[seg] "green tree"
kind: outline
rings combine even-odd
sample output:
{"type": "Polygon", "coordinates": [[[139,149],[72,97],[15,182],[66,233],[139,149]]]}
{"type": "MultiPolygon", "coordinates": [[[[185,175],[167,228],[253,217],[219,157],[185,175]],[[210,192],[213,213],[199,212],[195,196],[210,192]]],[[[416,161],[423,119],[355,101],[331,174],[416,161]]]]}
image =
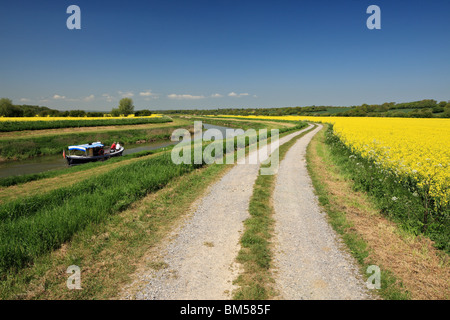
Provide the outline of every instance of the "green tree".
{"type": "Polygon", "coordinates": [[[120,100],[119,104],[118,109],[120,113],[126,116],[130,114],[134,113],[134,109],[133,100],[130,98],[124,98],[120,100]]]}
{"type": "Polygon", "coordinates": [[[442,107],[439,105],[432,108],[432,110],[433,113],[440,113],[444,111],[444,107],[442,107]]]}
{"type": "Polygon", "coordinates": [[[135,113],[135,116],[151,116],[152,114],[153,113],[149,110],[145,109],[144,110],[140,110],[135,113]]]}
{"type": "Polygon", "coordinates": [[[36,115],[37,114],[30,109],[25,109],[24,112],[23,116],[26,117],[32,117],[36,115]]]}
{"type": "Polygon", "coordinates": [[[447,103],[445,107],[444,106],[444,111],[441,116],[445,118],[450,118],[450,103],[447,103]]]}
{"type": "Polygon", "coordinates": [[[111,115],[114,117],[116,117],[120,116],[120,112],[118,108],[113,108],[111,112],[111,115]]]}
{"type": "Polygon", "coordinates": [[[70,110],[69,112],[69,116],[72,117],[84,117],[86,114],[87,113],[83,110],[70,110]]]}
{"type": "Polygon", "coordinates": [[[23,110],[16,106],[12,104],[12,100],[7,98],[1,98],[0,101],[0,116],[11,117],[19,117],[23,116],[23,110]]]}

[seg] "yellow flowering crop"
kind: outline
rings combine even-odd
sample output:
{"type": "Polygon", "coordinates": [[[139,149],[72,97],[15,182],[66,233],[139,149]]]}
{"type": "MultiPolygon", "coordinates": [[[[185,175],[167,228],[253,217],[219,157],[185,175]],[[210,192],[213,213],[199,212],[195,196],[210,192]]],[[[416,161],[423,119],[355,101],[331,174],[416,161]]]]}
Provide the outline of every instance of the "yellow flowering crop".
{"type": "Polygon", "coordinates": [[[448,205],[450,200],[450,119],[389,118],[359,117],[333,117],[269,116],[240,116],[244,118],[275,119],[284,120],[307,120],[334,124],[334,131],[347,146],[364,157],[375,161],[379,166],[392,172],[398,176],[400,180],[410,176],[416,181],[418,187],[436,200],[437,204],[444,206],[448,205]]]}
{"type": "Polygon", "coordinates": [[[18,121],[51,121],[72,120],[103,120],[114,119],[133,118],[137,119],[142,118],[158,118],[163,116],[160,114],[153,114],[149,116],[143,116],[135,117],[134,114],[127,116],[113,117],[107,114],[103,117],[86,117],[88,116],[82,117],[49,117],[51,116],[43,117],[36,116],[34,117],[0,117],[0,122],[5,121],[9,121],[13,122],[18,121]]]}

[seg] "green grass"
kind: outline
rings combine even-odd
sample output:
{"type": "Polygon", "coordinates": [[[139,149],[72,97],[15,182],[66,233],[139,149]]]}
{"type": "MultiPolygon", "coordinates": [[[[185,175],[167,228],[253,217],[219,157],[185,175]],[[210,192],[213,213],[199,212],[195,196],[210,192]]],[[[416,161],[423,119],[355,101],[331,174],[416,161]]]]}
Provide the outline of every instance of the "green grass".
{"type": "Polygon", "coordinates": [[[38,121],[0,121],[0,132],[20,131],[27,130],[38,130],[47,129],[66,128],[81,127],[104,126],[129,125],[157,123],[164,123],[173,121],[168,117],[163,117],[159,118],[135,118],[113,119],[87,120],[82,119],[76,120],[60,120],[38,121]]]}
{"type": "Polygon", "coordinates": [[[0,236],[2,240],[0,244],[0,274],[4,274],[10,270],[21,268],[45,252],[56,249],[63,243],[71,239],[74,234],[91,224],[99,224],[108,216],[123,210],[149,192],[153,192],[162,188],[173,178],[193,170],[199,165],[173,165],[169,154],[164,154],[153,158],[117,168],[114,172],[97,176],[72,186],[55,190],[43,195],[34,196],[10,202],[3,205],[0,210],[0,236]]]}
{"type": "MultiPolygon", "coordinates": [[[[273,232],[273,220],[272,216],[274,211],[271,201],[271,197],[275,182],[276,175],[259,175],[256,180],[249,206],[250,217],[244,223],[244,232],[241,238],[241,249],[236,260],[244,266],[244,273],[237,278],[236,283],[239,287],[234,294],[234,299],[243,300],[263,300],[268,299],[276,295],[272,286],[273,281],[270,268],[272,264],[271,240],[273,232]]],[[[281,161],[290,147],[294,145],[296,141],[315,128],[312,128],[293,138],[279,147],[279,161],[281,161]]],[[[263,164],[262,168],[271,166],[263,164]]]]}
{"type": "Polygon", "coordinates": [[[74,173],[88,170],[93,168],[111,165],[111,164],[116,163],[135,158],[138,158],[168,150],[170,150],[174,145],[165,147],[153,150],[142,151],[131,154],[126,155],[119,157],[114,157],[106,161],[100,161],[88,163],[81,165],[68,167],[68,168],[52,170],[39,173],[29,174],[0,178],[0,187],[7,187],[48,178],[56,177],[61,175],[74,173]]]}
{"type": "Polygon", "coordinates": [[[229,166],[214,164],[197,169],[179,177],[172,179],[164,188],[133,204],[129,209],[107,217],[102,223],[98,224],[93,223],[74,235],[70,242],[66,243],[64,249],[45,253],[35,258],[33,264],[14,273],[10,272],[0,281],[0,299],[84,299],[108,299],[117,297],[123,284],[131,281],[130,276],[136,269],[139,264],[145,264],[147,268],[158,269],[166,267],[164,261],[154,260],[145,260],[148,250],[155,246],[171,229],[176,220],[186,215],[186,209],[199,197],[209,184],[218,178],[229,166]],[[82,290],[68,290],[65,284],[68,276],[65,271],[69,265],[76,265],[81,268],[82,278],[82,290]]]}

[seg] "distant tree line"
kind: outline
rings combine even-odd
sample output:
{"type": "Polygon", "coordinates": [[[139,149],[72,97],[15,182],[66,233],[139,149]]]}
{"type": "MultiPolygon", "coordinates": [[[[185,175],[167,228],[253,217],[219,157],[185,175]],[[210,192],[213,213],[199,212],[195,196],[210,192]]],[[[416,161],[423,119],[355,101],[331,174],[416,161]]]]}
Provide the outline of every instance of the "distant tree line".
{"type": "Polygon", "coordinates": [[[204,110],[200,109],[188,110],[159,110],[154,112],[165,114],[182,114],[205,115],[220,115],[259,116],[287,116],[291,115],[310,116],[343,116],[350,117],[354,116],[363,117],[406,117],[429,118],[450,118],[450,101],[442,101],[438,103],[436,100],[428,99],[419,101],[402,103],[389,102],[381,104],[374,104],[372,105],[364,104],[357,106],[344,107],[328,106],[285,107],[277,108],[237,108],[215,109],[204,110]]]}
{"type": "MultiPolygon", "coordinates": [[[[340,107],[332,106],[279,107],[269,108],[241,108],[174,110],[158,110],[153,112],[167,114],[215,115],[264,116],[286,116],[290,115],[311,116],[342,116],[351,117],[355,116],[362,117],[406,117],[429,118],[450,118],[450,101],[442,101],[438,102],[432,99],[426,99],[418,101],[401,103],[389,102],[381,104],[364,104],[356,106],[344,106],[340,107]]],[[[35,116],[66,117],[104,117],[104,112],[89,112],[81,110],[60,111],[43,106],[25,105],[14,105],[10,99],[2,98],[0,101],[0,116],[11,117],[31,117],[35,116]]],[[[111,114],[113,116],[135,114],[135,116],[149,116],[153,113],[149,110],[142,110],[134,111],[133,99],[128,98],[123,98],[119,103],[118,107],[112,109],[111,114]]]]}
{"type": "Polygon", "coordinates": [[[349,110],[336,114],[340,116],[353,116],[386,117],[401,117],[424,118],[450,118],[450,101],[442,101],[438,103],[436,100],[428,99],[424,100],[404,103],[396,103],[392,102],[379,105],[372,105],[364,104],[360,106],[354,106],[349,110]]]}
{"type": "Polygon", "coordinates": [[[253,115],[268,116],[298,115],[306,115],[311,113],[325,111],[329,108],[333,108],[334,107],[316,106],[302,107],[296,106],[298,107],[290,107],[268,108],[241,108],[207,109],[209,110],[202,109],[180,110],[159,110],[155,111],[156,113],[171,114],[184,114],[207,115],[232,115],[249,116],[253,115]]]}
{"type": "MultiPolygon", "coordinates": [[[[106,112],[97,112],[81,110],[72,110],[62,111],[54,109],[51,109],[45,106],[29,105],[14,105],[11,99],[5,98],[0,98],[0,116],[9,117],[33,117],[37,116],[42,117],[103,117],[106,112]]],[[[149,110],[139,110],[134,113],[134,106],[132,106],[132,101],[130,98],[132,109],[129,105],[122,103],[119,108],[113,109],[112,115],[115,116],[134,114],[137,116],[149,116],[153,113],[149,110]]]]}

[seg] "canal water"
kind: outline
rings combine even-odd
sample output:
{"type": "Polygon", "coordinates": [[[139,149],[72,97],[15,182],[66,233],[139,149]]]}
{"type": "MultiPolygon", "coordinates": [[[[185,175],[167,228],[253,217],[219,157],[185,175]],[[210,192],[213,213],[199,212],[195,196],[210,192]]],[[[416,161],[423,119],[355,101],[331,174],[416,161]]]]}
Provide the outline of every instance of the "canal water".
{"type": "MultiPolygon", "coordinates": [[[[43,156],[30,159],[12,161],[0,162],[0,178],[21,175],[38,173],[67,167],[67,163],[61,154],[59,155],[43,156]]],[[[129,145],[124,145],[125,149],[123,155],[131,154],[143,151],[154,150],[179,143],[168,140],[164,141],[129,145]]],[[[225,139],[226,136],[226,129],[231,129],[226,127],[206,124],[203,124],[203,132],[209,129],[218,129],[222,134],[225,139]]],[[[80,141],[80,144],[87,143],[80,141]]]]}

